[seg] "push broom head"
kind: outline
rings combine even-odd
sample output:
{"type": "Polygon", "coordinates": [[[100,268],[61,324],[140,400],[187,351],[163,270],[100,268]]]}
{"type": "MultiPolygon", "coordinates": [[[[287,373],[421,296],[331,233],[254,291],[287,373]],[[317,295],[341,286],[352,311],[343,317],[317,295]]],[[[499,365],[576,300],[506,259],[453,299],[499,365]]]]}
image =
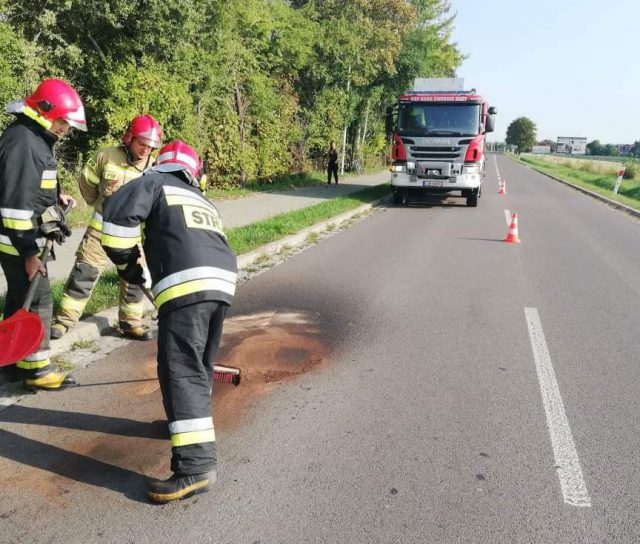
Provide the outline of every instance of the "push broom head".
{"type": "Polygon", "coordinates": [[[240,374],[241,372],[239,368],[221,365],[214,365],[214,381],[225,383],[230,383],[236,386],[240,385],[240,374]]]}
{"type": "Polygon", "coordinates": [[[214,381],[222,383],[227,383],[232,384],[237,387],[240,383],[240,374],[236,374],[223,372],[214,372],[214,381]]]}

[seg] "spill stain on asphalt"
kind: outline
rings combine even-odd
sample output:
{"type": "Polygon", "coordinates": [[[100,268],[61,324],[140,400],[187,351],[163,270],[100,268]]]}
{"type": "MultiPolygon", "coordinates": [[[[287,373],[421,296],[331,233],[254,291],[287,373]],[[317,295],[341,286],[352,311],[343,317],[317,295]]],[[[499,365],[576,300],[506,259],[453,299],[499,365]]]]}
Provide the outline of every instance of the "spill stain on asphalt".
{"type": "Polygon", "coordinates": [[[328,349],[323,341],[320,328],[314,318],[301,313],[282,313],[271,312],[248,316],[240,316],[226,321],[223,339],[217,358],[218,363],[242,368],[242,382],[237,388],[222,384],[215,384],[213,396],[214,400],[214,421],[217,428],[226,429],[239,424],[249,402],[257,399],[266,394],[280,383],[293,379],[301,374],[324,364],[328,357],[328,349]]]}
{"type": "MultiPolygon", "coordinates": [[[[19,440],[23,437],[31,443],[32,454],[40,453],[40,460],[34,463],[14,451],[9,455],[0,449],[0,477],[5,483],[5,491],[22,490],[26,502],[34,494],[60,506],[66,505],[70,487],[82,483],[103,488],[102,479],[94,474],[96,470],[106,470],[119,482],[109,487],[121,493],[135,475],[167,476],[169,472],[170,447],[156,370],[156,342],[142,345],[137,344],[116,352],[94,366],[88,367],[82,381],[84,386],[52,398],[51,410],[59,410],[66,415],[53,421],[38,420],[39,407],[30,408],[34,412],[22,420],[10,420],[11,407],[5,412],[6,422],[0,417],[0,431],[4,428],[19,440]]],[[[227,318],[216,363],[242,368],[242,380],[239,387],[215,382],[213,392],[214,423],[218,431],[229,430],[248,421],[247,410],[276,387],[328,362],[329,351],[317,319],[304,313],[273,311],[227,318]]]]}

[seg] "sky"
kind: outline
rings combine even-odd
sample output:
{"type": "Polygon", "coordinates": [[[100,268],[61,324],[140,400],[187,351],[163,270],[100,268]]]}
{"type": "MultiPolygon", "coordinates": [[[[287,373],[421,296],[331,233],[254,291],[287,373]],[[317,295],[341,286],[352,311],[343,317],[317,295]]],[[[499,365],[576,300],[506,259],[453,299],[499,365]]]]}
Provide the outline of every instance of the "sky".
{"type": "Polygon", "coordinates": [[[476,88],[490,103],[498,108],[496,131],[489,137],[488,141],[504,141],[506,130],[511,121],[521,116],[529,117],[537,126],[537,138],[556,140],[558,136],[587,137],[589,141],[596,139],[602,143],[623,144],[640,140],[640,1],[636,0],[534,0],[450,0],[452,12],[456,13],[452,40],[467,57],[457,72],[457,77],[464,77],[466,88],[476,88]]]}

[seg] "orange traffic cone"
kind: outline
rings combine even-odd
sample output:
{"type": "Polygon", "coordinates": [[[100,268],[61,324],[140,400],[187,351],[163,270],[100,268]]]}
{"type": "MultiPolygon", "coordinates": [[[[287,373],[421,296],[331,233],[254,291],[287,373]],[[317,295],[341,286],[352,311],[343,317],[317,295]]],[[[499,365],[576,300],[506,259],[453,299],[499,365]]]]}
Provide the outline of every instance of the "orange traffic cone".
{"type": "Polygon", "coordinates": [[[513,213],[511,222],[507,236],[504,240],[504,242],[511,243],[520,243],[518,232],[518,226],[517,213],[513,213]]]}
{"type": "Polygon", "coordinates": [[[506,184],[505,180],[500,180],[499,183],[499,190],[498,194],[506,194],[506,184]]]}

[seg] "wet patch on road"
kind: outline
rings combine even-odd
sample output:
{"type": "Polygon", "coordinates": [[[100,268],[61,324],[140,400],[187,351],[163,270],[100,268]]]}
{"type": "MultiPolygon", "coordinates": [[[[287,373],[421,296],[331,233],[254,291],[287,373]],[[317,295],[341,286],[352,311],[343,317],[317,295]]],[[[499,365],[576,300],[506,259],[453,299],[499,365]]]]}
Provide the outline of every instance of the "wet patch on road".
{"type": "Polygon", "coordinates": [[[248,405],[252,400],[267,393],[279,384],[292,379],[303,373],[320,366],[327,361],[329,349],[323,341],[318,319],[303,313],[274,311],[233,317],[226,320],[223,338],[217,359],[219,364],[237,367],[241,369],[242,382],[237,388],[223,384],[216,384],[214,388],[214,421],[217,428],[224,429],[238,424],[248,405]]]}

